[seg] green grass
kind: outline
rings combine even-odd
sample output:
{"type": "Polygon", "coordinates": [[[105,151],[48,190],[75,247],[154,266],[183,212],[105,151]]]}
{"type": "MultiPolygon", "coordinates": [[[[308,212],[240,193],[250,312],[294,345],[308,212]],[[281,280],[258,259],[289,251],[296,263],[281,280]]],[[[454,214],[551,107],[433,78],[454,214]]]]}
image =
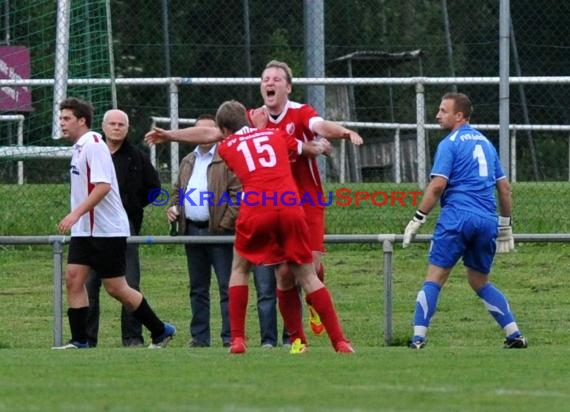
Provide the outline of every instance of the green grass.
{"type": "Polygon", "coordinates": [[[111,349],[69,353],[32,350],[14,352],[9,360],[10,371],[2,376],[2,410],[113,411],[390,411],[398,410],[413,411],[516,411],[566,410],[569,398],[565,364],[570,353],[567,347],[553,354],[535,350],[508,352],[479,347],[471,348],[463,347],[452,350],[434,350],[417,353],[401,348],[362,348],[355,357],[337,356],[322,350],[315,350],[305,356],[294,357],[284,352],[253,349],[245,356],[230,356],[220,349],[196,351],[177,349],[161,351],[111,349]]]}
{"type": "MultiPolygon", "coordinates": [[[[213,348],[189,350],[187,276],[181,245],[169,254],[157,256],[148,245],[142,247],[143,291],[160,316],[176,324],[180,332],[165,351],[120,348],[118,303],[102,294],[103,313],[99,348],[83,352],[54,352],[49,349],[53,340],[53,292],[50,248],[12,248],[3,251],[0,266],[2,277],[0,327],[0,411],[36,410],[49,411],[211,410],[336,411],[414,410],[441,411],[567,410],[569,385],[570,287],[567,281],[567,269],[570,265],[570,247],[562,244],[547,245],[518,244],[515,253],[497,256],[492,279],[508,296],[519,323],[531,344],[526,351],[507,351],[502,348],[502,333],[466,284],[462,268],[456,269],[441,296],[439,309],[430,328],[428,348],[418,354],[404,347],[409,336],[415,296],[423,278],[427,245],[419,244],[404,250],[397,247],[394,256],[394,346],[383,345],[383,300],[382,263],[380,250],[335,250],[326,255],[328,281],[345,331],[357,350],[356,356],[335,355],[326,338],[310,337],[311,351],[304,356],[290,356],[285,349],[265,350],[258,348],[258,332],[253,289],[250,293],[247,329],[250,349],[245,356],[229,356],[217,337],[220,327],[216,288],[212,288],[212,320],[213,348]]],[[[70,335],[64,322],[64,338],[70,335]]]]}
{"type": "MultiPolygon", "coordinates": [[[[570,245],[518,243],[515,252],[496,256],[492,279],[506,294],[531,347],[523,351],[502,350],[503,334],[467,285],[461,265],[457,267],[443,291],[430,331],[428,348],[418,353],[404,347],[410,334],[415,297],[425,274],[427,244],[415,244],[407,250],[395,245],[393,267],[393,346],[384,346],[382,254],[379,245],[330,245],[326,256],[327,280],[346,333],[358,352],[353,356],[335,355],[326,337],[310,337],[310,353],[292,357],[285,349],[263,350],[259,346],[259,334],[253,285],[250,289],[247,328],[250,348],[245,356],[229,356],[219,340],[220,321],[215,280],[211,291],[213,348],[188,349],[190,314],[186,263],[182,245],[141,246],[142,290],[160,317],[176,324],[179,333],[165,351],[120,348],[119,304],[103,293],[99,348],[86,351],[50,351],[53,340],[53,264],[50,246],[0,246],[0,411],[318,411],[510,411],[566,411],[570,400],[570,374],[566,373],[570,364],[570,284],[567,277],[570,264],[570,245]]],[[[56,188],[65,199],[61,203],[41,186],[18,188],[0,186],[0,200],[20,194],[20,208],[0,206],[9,218],[0,220],[1,234],[53,234],[52,227],[68,208],[64,185],[56,188]],[[42,215],[33,219],[29,208],[42,215]]],[[[550,202],[542,202],[551,192],[541,184],[515,185],[515,232],[552,232],[568,230],[568,218],[561,214],[570,195],[565,185],[552,185],[561,194],[550,202]]],[[[401,233],[415,207],[379,208],[367,206],[328,208],[328,233],[401,233]]],[[[163,208],[149,208],[144,233],[167,234],[163,208]]],[[[400,185],[363,185],[364,190],[403,190],[400,185]]],[[[435,217],[421,231],[427,235],[435,217]]],[[[64,318],[64,340],[70,335],[64,318]]]]}

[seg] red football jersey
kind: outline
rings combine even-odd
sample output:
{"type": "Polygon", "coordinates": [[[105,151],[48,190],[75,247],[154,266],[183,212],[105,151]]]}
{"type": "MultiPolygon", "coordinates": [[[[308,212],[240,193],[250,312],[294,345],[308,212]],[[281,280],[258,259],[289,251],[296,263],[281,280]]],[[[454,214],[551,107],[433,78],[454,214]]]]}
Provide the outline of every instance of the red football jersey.
{"type": "MultiPolygon", "coordinates": [[[[310,196],[312,202],[303,202],[303,207],[310,230],[309,235],[309,244],[313,251],[324,252],[324,207],[320,205],[318,201],[319,195],[324,199],[322,183],[316,158],[310,158],[291,152],[290,157],[292,171],[301,197],[310,196]]],[[[282,113],[276,118],[269,116],[266,128],[274,128],[284,131],[289,136],[303,142],[314,140],[316,136],[311,127],[315,122],[323,120],[312,106],[295,102],[288,101],[282,113]]],[[[250,124],[252,110],[247,114],[250,124]]]]}
{"type": "Polygon", "coordinates": [[[236,175],[242,183],[244,194],[253,193],[260,194],[265,192],[270,193],[297,192],[297,187],[291,173],[289,158],[290,151],[297,153],[297,142],[280,130],[272,129],[257,129],[245,127],[234,134],[224,139],[219,145],[219,153],[229,167],[236,175]]]}
{"type": "MultiPolygon", "coordinates": [[[[309,105],[288,101],[282,113],[275,119],[269,116],[267,128],[273,128],[285,131],[288,135],[293,137],[302,142],[314,140],[316,136],[312,131],[311,127],[314,122],[324,120],[319,115],[314,108],[309,105]]],[[[292,171],[300,193],[310,193],[312,197],[315,194],[323,191],[322,185],[317,163],[316,158],[308,158],[293,152],[290,156],[292,171]]],[[[251,124],[251,111],[248,111],[248,116],[251,124]]]]}
{"type": "Polygon", "coordinates": [[[240,199],[240,210],[236,225],[236,237],[234,245],[240,255],[254,264],[275,264],[283,262],[312,263],[312,254],[307,238],[309,231],[300,202],[296,184],[292,175],[289,159],[290,151],[296,151],[298,147],[296,140],[277,129],[254,129],[245,127],[236,133],[224,139],[219,146],[219,154],[242,183],[243,193],[240,199]]]}

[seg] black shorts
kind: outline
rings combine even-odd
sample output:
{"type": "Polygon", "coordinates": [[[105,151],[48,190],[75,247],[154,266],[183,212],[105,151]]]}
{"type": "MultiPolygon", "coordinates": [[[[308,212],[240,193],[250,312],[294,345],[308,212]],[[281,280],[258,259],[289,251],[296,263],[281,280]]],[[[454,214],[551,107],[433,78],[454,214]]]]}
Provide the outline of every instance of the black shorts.
{"type": "Polygon", "coordinates": [[[124,276],[126,260],[125,256],[126,246],[126,237],[71,237],[69,248],[67,263],[89,266],[97,273],[100,278],[111,278],[124,276]]]}

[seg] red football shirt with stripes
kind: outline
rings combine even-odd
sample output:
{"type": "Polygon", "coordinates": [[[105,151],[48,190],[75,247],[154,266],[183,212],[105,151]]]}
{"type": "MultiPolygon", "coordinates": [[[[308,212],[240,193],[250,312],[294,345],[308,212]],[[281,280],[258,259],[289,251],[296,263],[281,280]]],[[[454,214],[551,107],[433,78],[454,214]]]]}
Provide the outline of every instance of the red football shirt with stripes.
{"type": "MultiPolygon", "coordinates": [[[[325,200],[323,192],[323,188],[316,158],[303,156],[297,153],[290,153],[291,166],[300,196],[306,199],[310,197],[309,201],[302,202],[308,224],[311,229],[309,233],[309,241],[312,251],[324,252],[324,205],[325,200]]],[[[293,137],[302,143],[315,140],[317,136],[312,130],[313,124],[324,120],[311,105],[291,101],[287,101],[283,111],[278,117],[269,116],[266,127],[282,130],[289,136],[293,137]]],[[[252,110],[248,110],[248,120],[252,123],[252,110]]]]}
{"type": "Polygon", "coordinates": [[[219,154],[242,183],[243,191],[240,202],[240,211],[236,225],[236,234],[235,247],[242,256],[255,264],[273,264],[289,261],[301,264],[312,262],[312,254],[306,239],[308,229],[297,191],[297,186],[292,175],[289,159],[289,153],[299,151],[299,142],[282,131],[275,129],[257,129],[246,127],[224,139],[219,146],[219,154]]]}
{"type": "MultiPolygon", "coordinates": [[[[284,132],[302,142],[307,142],[315,139],[316,135],[311,129],[312,125],[316,122],[323,120],[312,106],[295,102],[288,101],[282,113],[276,118],[269,116],[266,128],[278,129],[284,132]]],[[[295,180],[301,193],[305,192],[316,193],[323,191],[322,185],[317,163],[316,158],[309,158],[302,156],[297,153],[291,153],[290,158],[292,165],[292,169],[295,180]]],[[[248,113],[248,119],[251,124],[251,109],[248,113]]]]}

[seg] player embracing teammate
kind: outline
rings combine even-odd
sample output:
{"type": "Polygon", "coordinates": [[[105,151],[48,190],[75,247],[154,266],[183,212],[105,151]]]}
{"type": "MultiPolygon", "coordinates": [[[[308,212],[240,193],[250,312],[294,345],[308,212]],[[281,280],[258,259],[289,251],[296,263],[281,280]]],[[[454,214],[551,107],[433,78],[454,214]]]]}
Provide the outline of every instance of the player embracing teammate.
{"type": "Polygon", "coordinates": [[[294,205],[275,202],[242,204],[236,226],[235,250],[229,292],[229,307],[232,342],[229,353],[237,354],[246,353],[245,322],[248,299],[248,280],[252,265],[278,265],[277,288],[279,306],[285,325],[293,340],[292,353],[303,353],[307,351],[306,340],[301,321],[301,305],[296,285],[301,286],[323,323],[335,351],[341,353],[354,353],[353,348],[343,334],[332,299],[327,289],[318,277],[312,263],[313,255],[307,240],[309,229],[302,207],[298,206],[299,200],[289,161],[289,153],[309,152],[314,156],[322,153],[323,145],[312,142],[304,144],[283,132],[275,129],[257,129],[249,127],[245,107],[236,101],[222,103],[216,115],[216,123],[219,129],[194,127],[175,131],[168,131],[156,128],[146,135],[147,142],[155,143],[167,140],[180,140],[192,143],[205,143],[224,139],[219,148],[220,155],[242,183],[245,192],[278,194],[287,193],[293,194],[298,198],[294,205]]]}
{"type": "MultiPolygon", "coordinates": [[[[289,96],[292,91],[292,71],[287,63],[275,60],[271,60],[265,67],[261,76],[260,92],[264,102],[262,107],[247,112],[250,123],[259,128],[279,129],[303,143],[311,142],[317,140],[325,147],[325,153],[329,152],[331,147],[327,139],[349,139],[353,144],[360,145],[363,141],[359,134],[334,122],[323,119],[311,105],[290,101],[289,96]]],[[[290,156],[291,166],[297,187],[301,196],[310,196],[313,202],[303,202],[303,208],[309,229],[308,236],[308,242],[312,252],[314,266],[320,280],[324,281],[324,268],[322,262],[322,256],[325,250],[324,245],[324,206],[317,200],[324,198],[322,183],[317,164],[316,158],[293,152],[290,156]]],[[[305,297],[309,310],[309,324],[315,336],[324,333],[324,328],[308,296],[305,297]]]]}

